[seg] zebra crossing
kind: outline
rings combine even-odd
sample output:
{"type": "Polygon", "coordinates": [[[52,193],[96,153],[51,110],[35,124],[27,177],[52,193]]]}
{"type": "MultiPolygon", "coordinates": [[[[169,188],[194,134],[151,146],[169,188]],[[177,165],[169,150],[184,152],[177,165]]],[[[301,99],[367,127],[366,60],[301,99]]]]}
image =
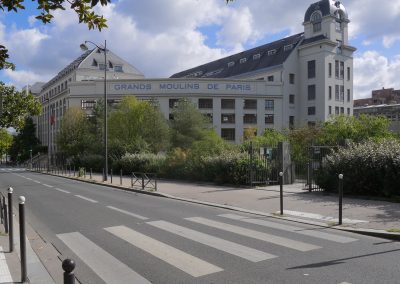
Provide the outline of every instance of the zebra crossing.
{"type": "MultiPolygon", "coordinates": [[[[142,251],[150,257],[166,263],[168,268],[180,270],[190,277],[197,278],[220,273],[229,268],[211,262],[186,251],[180,247],[180,242],[173,246],[162,241],[163,233],[173,237],[182,238],[225,254],[237,257],[239,261],[246,261],[252,263],[257,263],[265,261],[269,262],[280,257],[267,251],[270,244],[283,247],[291,251],[302,253],[322,249],[320,245],[312,244],[313,239],[322,239],[329,242],[343,244],[358,241],[355,239],[334,233],[322,232],[316,229],[310,230],[295,226],[249,217],[233,214],[221,214],[210,219],[201,217],[191,217],[182,219],[185,225],[177,224],[163,220],[150,220],[138,214],[143,222],[142,226],[149,228],[152,235],[124,225],[102,228],[103,233],[120,240],[125,245],[134,247],[142,251]],[[266,227],[293,234],[298,234],[309,237],[306,242],[290,238],[263,232],[266,227]],[[251,245],[245,245],[228,240],[230,235],[245,237],[251,245]],[[210,230],[215,230],[229,234],[226,239],[210,234],[210,230]],[[267,245],[260,249],[252,248],[254,239],[267,245]],[[251,224],[261,228],[257,230],[246,228],[251,224]],[[207,229],[207,233],[202,231],[207,229]]],[[[151,283],[152,279],[147,279],[133,268],[122,262],[91,240],[79,232],[70,232],[56,235],[68,247],[102,279],[107,283],[151,283]]]]}

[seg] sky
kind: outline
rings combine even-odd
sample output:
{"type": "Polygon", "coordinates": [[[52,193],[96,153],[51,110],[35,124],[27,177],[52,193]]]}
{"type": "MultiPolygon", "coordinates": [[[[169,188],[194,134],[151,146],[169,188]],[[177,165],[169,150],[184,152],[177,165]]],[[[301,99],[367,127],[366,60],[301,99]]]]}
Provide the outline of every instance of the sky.
{"type": "MultiPolygon", "coordinates": [[[[79,24],[77,15],[72,10],[57,11],[51,24],[44,25],[34,18],[39,13],[33,2],[29,0],[25,2],[26,9],[17,13],[0,11],[0,43],[9,48],[10,60],[17,65],[16,71],[6,70],[0,71],[0,81],[14,85],[19,89],[26,85],[39,81],[46,82],[81,54],[79,45],[87,39],[100,44],[107,40],[107,47],[141,71],[148,78],[157,78],[168,77],[177,72],[288,36],[303,31],[304,14],[313,0],[237,0],[227,5],[224,0],[114,0],[105,7],[96,7],[96,12],[107,17],[108,28],[101,31],[89,30],[85,24],[79,24]]],[[[371,91],[382,87],[400,89],[400,8],[400,0],[342,0],[350,18],[349,29],[350,45],[357,48],[354,57],[354,99],[370,97],[371,91]]]]}

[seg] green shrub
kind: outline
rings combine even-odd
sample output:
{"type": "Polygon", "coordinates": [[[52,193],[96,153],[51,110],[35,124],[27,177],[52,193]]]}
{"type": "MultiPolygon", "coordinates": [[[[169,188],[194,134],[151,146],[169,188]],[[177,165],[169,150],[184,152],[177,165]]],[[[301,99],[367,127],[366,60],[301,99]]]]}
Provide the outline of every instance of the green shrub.
{"type": "Polygon", "coordinates": [[[122,158],[117,161],[113,162],[113,168],[116,172],[122,169],[124,174],[130,174],[133,172],[157,173],[160,173],[164,165],[166,157],[162,154],[144,153],[139,153],[137,154],[125,154],[122,158]]]}
{"type": "Polygon", "coordinates": [[[94,172],[101,172],[103,171],[104,163],[104,156],[96,154],[85,154],[87,155],[76,156],[72,161],[72,165],[76,165],[74,166],[78,168],[81,167],[86,168],[87,171],[90,171],[91,168],[94,172]]]}
{"type": "Polygon", "coordinates": [[[400,196],[400,188],[398,184],[400,180],[400,143],[395,140],[383,140],[379,142],[369,141],[364,143],[351,145],[347,148],[342,148],[327,157],[323,167],[317,174],[317,183],[323,188],[328,191],[337,191],[338,185],[338,174],[342,173],[344,176],[344,192],[348,194],[378,196],[390,197],[395,196],[400,196]]]}

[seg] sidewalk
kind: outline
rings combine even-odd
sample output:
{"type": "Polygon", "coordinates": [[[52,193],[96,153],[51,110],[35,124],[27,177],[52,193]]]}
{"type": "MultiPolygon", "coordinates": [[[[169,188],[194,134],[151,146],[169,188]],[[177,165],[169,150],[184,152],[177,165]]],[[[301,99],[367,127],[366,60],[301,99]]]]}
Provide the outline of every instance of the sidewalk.
{"type": "MultiPolygon", "coordinates": [[[[368,200],[360,198],[353,198],[343,197],[343,226],[337,226],[338,220],[338,195],[328,194],[324,192],[309,192],[303,189],[305,184],[293,184],[291,185],[284,185],[283,190],[284,214],[283,218],[308,223],[329,226],[333,226],[337,228],[368,232],[375,232],[379,235],[385,234],[389,237],[400,238],[400,203],[393,203],[384,201],[368,200]]],[[[282,218],[280,214],[280,198],[279,185],[254,188],[244,188],[183,182],[157,181],[157,194],[171,198],[184,199],[190,201],[204,203],[215,206],[233,209],[241,211],[282,218]]],[[[123,177],[121,187],[120,182],[120,175],[113,177],[113,187],[131,188],[131,177],[123,177]]],[[[106,182],[102,182],[102,176],[95,173],[90,181],[102,184],[111,184],[111,178],[106,182]]],[[[141,191],[141,187],[133,187],[137,190],[141,191]]],[[[89,174],[85,180],[89,181],[89,174]]]]}

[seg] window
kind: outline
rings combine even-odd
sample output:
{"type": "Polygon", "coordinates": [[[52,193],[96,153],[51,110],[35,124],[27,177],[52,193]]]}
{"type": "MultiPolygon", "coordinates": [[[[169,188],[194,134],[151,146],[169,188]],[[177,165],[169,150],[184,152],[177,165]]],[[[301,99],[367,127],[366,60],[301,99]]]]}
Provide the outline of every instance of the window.
{"type": "Polygon", "coordinates": [[[321,31],[321,22],[316,22],[318,23],[314,23],[313,26],[313,32],[316,33],[321,31]]]}
{"type": "Polygon", "coordinates": [[[350,102],[351,98],[350,91],[350,89],[347,89],[347,102],[350,102]]]}
{"type": "Polygon", "coordinates": [[[339,115],[339,107],[335,107],[335,114],[338,115],[339,115]]]}
{"type": "Polygon", "coordinates": [[[241,58],[239,62],[241,64],[245,63],[247,60],[247,58],[241,58]]]}
{"type": "Polygon", "coordinates": [[[261,58],[261,54],[259,53],[253,55],[253,60],[256,60],[261,58]]]}
{"type": "Polygon", "coordinates": [[[328,93],[329,99],[330,101],[332,98],[332,86],[329,86],[328,90],[329,88],[329,95],[328,93]]]}
{"type": "Polygon", "coordinates": [[[291,73],[289,75],[289,83],[291,84],[295,84],[295,74],[291,73]]]}
{"type": "Polygon", "coordinates": [[[265,100],[265,110],[272,110],[273,112],[274,108],[274,100],[265,100]]]}
{"type": "Polygon", "coordinates": [[[235,114],[221,114],[221,123],[235,123],[235,114]]]}
{"type": "Polygon", "coordinates": [[[335,62],[335,76],[338,80],[339,76],[339,62],[337,59],[335,62]]]}
{"type": "Polygon", "coordinates": [[[213,107],[213,99],[199,99],[198,104],[198,108],[201,109],[212,109],[213,107]]]}
{"type": "Polygon", "coordinates": [[[308,78],[315,78],[316,74],[316,69],[315,60],[311,60],[313,61],[308,61],[308,78]]]}
{"type": "Polygon", "coordinates": [[[308,107],[308,115],[315,115],[316,111],[315,107],[308,107]]]}
{"type": "Polygon", "coordinates": [[[257,109],[257,100],[253,99],[245,99],[244,102],[244,109],[257,109]]]}
{"type": "Polygon", "coordinates": [[[123,72],[122,67],[122,65],[115,65],[114,67],[114,71],[117,72],[123,72]]]}
{"type": "Polygon", "coordinates": [[[347,108],[347,115],[351,116],[349,115],[351,115],[351,111],[350,108],[347,108]]]}
{"type": "Polygon", "coordinates": [[[331,77],[332,77],[332,63],[329,63],[328,66],[328,76],[331,77]]]}
{"type": "Polygon", "coordinates": [[[209,123],[212,123],[213,121],[213,114],[211,113],[207,113],[203,114],[206,119],[209,123]]]}
{"type": "Polygon", "coordinates": [[[343,102],[344,102],[344,86],[340,86],[340,101],[343,102]]]}
{"type": "Polygon", "coordinates": [[[274,80],[274,76],[268,76],[267,79],[269,82],[273,82],[274,80]]]}
{"type": "Polygon", "coordinates": [[[309,85],[308,88],[308,98],[309,102],[311,100],[315,100],[316,96],[316,86],[314,85],[309,85]]]}
{"type": "Polygon", "coordinates": [[[255,114],[244,114],[243,119],[243,123],[248,124],[257,124],[257,115],[255,114]]]}
{"type": "Polygon", "coordinates": [[[284,51],[288,51],[293,49],[293,44],[289,44],[284,46],[284,51]]]}
{"type": "Polygon", "coordinates": [[[322,16],[320,12],[318,11],[314,11],[316,12],[313,12],[310,18],[310,20],[313,25],[313,32],[315,33],[321,31],[321,26],[322,16]]]}
{"type": "Polygon", "coordinates": [[[105,70],[106,67],[105,64],[99,64],[99,69],[101,70],[105,70]]]}
{"type": "Polygon", "coordinates": [[[337,54],[342,54],[342,41],[338,40],[337,41],[337,52],[336,50],[337,54]]]}
{"type": "Polygon", "coordinates": [[[235,141],[235,129],[233,128],[222,128],[221,131],[221,137],[226,140],[229,141],[235,141]]]}
{"type": "Polygon", "coordinates": [[[294,128],[294,123],[295,117],[293,116],[289,116],[289,128],[292,129],[294,128]]]}
{"type": "Polygon", "coordinates": [[[96,105],[96,100],[81,100],[81,109],[84,110],[94,109],[94,108],[96,105]]]}
{"type": "Polygon", "coordinates": [[[173,108],[177,107],[179,99],[169,99],[169,108],[173,108]]]}
{"type": "Polygon", "coordinates": [[[290,94],[289,97],[289,104],[295,104],[295,95],[294,94],[290,94]]]}
{"type": "Polygon", "coordinates": [[[221,99],[221,109],[235,109],[235,100],[233,99],[221,99]]]}
{"type": "Polygon", "coordinates": [[[265,114],[265,124],[274,124],[274,115],[272,114],[265,114]]]}
{"type": "Polygon", "coordinates": [[[340,101],[339,89],[339,85],[335,85],[335,101],[340,101]]]}
{"type": "Polygon", "coordinates": [[[344,79],[344,62],[341,61],[340,64],[340,79],[344,79]]]}
{"type": "Polygon", "coordinates": [[[228,68],[233,67],[235,65],[234,61],[232,61],[228,63],[228,68]]]}
{"type": "Polygon", "coordinates": [[[341,107],[340,109],[340,113],[343,114],[344,114],[344,107],[341,107]]]}
{"type": "Polygon", "coordinates": [[[308,127],[312,127],[312,128],[316,126],[316,123],[313,121],[309,121],[308,123],[308,127]]]}
{"type": "Polygon", "coordinates": [[[351,77],[350,71],[351,71],[350,67],[347,67],[347,80],[350,81],[351,77]]]}
{"type": "Polygon", "coordinates": [[[270,56],[275,55],[277,51],[275,50],[277,49],[273,49],[268,51],[268,56],[270,56]]]}
{"type": "Polygon", "coordinates": [[[332,113],[332,106],[329,106],[329,115],[333,114],[332,113]]]}

